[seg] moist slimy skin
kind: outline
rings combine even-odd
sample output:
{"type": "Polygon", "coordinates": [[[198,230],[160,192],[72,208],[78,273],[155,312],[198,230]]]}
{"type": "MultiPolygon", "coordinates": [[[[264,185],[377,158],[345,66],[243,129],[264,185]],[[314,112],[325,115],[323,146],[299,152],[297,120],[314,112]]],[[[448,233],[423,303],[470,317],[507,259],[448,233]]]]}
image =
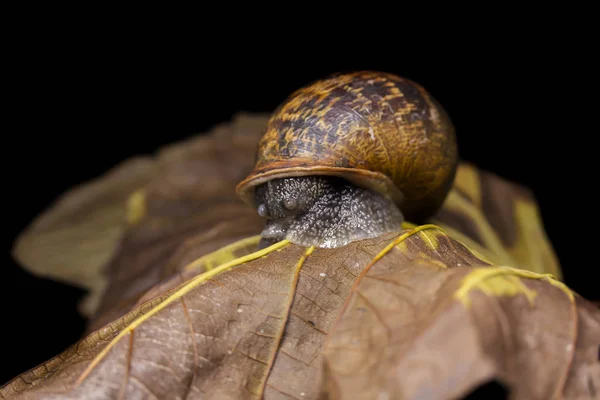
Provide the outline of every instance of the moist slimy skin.
{"type": "Polygon", "coordinates": [[[399,232],[404,218],[394,203],[373,191],[358,187],[340,178],[324,176],[307,176],[276,179],[260,185],[256,190],[257,212],[268,220],[262,234],[261,249],[280,240],[287,239],[302,246],[315,246],[325,248],[334,248],[343,246],[353,241],[376,237],[389,232],[399,232]]]}

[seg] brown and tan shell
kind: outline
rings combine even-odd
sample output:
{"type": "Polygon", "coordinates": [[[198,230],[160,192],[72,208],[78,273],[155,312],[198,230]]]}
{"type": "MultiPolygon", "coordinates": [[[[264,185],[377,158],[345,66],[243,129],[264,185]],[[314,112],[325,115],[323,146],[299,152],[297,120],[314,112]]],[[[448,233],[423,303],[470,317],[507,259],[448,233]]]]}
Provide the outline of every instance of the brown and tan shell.
{"type": "Polygon", "coordinates": [[[432,215],[441,205],[451,186],[457,166],[457,145],[453,126],[445,111],[424,88],[410,80],[386,73],[363,71],[333,76],[316,82],[295,92],[274,112],[258,145],[254,171],[237,186],[238,196],[254,207],[254,187],[272,179],[293,176],[316,175],[332,175],[342,177],[360,186],[374,190],[393,200],[400,208],[408,220],[419,221],[432,215]]]}

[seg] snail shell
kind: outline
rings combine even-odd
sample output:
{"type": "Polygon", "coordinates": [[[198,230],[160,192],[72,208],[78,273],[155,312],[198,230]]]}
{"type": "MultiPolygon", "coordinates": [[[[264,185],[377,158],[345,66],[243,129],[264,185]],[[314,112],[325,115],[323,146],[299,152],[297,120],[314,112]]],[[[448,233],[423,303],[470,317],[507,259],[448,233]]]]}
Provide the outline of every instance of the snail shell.
{"type": "Polygon", "coordinates": [[[388,73],[361,71],[353,73],[335,75],[313,83],[293,93],[272,115],[268,122],[266,131],[258,144],[255,167],[251,174],[237,186],[237,194],[251,206],[256,207],[256,188],[268,181],[284,178],[308,176],[327,176],[341,178],[357,186],[377,193],[397,206],[407,220],[418,223],[432,216],[441,206],[451,187],[457,167],[458,153],[454,129],[445,111],[427,91],[415,82],[388,73]]]}

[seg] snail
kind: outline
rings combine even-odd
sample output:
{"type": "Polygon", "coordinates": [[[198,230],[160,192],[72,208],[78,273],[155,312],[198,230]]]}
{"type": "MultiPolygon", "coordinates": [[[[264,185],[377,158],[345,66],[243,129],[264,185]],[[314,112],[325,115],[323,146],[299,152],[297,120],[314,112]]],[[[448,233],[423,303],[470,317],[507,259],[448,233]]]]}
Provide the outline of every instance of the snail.
{"type": "Polygon", "coordinates": [[[279,106],[270,117],[264,134],[258,143],[254,169],[236,188],[237,195],[267,220],[259,247],[264,247],[284,239],[300,245],[327,248],[337,248],[354,241],[376,237],[389,232],[400,232],[403,220],[418,223],[430,217],[440,208],[452,185],[458,162],[458,152],[454,128],[445,110],[425,89],[411,80],[387,73],[371,71],[360,71],[327,77],[298,90],[279,106]]]}

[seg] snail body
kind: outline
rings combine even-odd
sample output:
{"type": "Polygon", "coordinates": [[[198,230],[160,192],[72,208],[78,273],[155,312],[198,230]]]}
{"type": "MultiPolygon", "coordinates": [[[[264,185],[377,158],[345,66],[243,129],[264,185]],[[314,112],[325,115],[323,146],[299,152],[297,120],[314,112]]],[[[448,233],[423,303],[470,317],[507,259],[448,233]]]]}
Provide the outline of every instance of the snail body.
{"type": "Polygon", "coordinates": [[[258,145],[254,171],[236,187],[238,195],[268,220],[263,235],[263,245],[286,238],[295,243],[323,247],[340,247],[352,241],[364,239],[399,230],[404,218],[413,222],[422,221],[434,214],[442,204],[454,179],[458,157],[454,129],[446,113],[425,89],[410,80],[386,73],[363,71],[334,76],[318,81],[295,92],[274,112],[258,145]]]}

